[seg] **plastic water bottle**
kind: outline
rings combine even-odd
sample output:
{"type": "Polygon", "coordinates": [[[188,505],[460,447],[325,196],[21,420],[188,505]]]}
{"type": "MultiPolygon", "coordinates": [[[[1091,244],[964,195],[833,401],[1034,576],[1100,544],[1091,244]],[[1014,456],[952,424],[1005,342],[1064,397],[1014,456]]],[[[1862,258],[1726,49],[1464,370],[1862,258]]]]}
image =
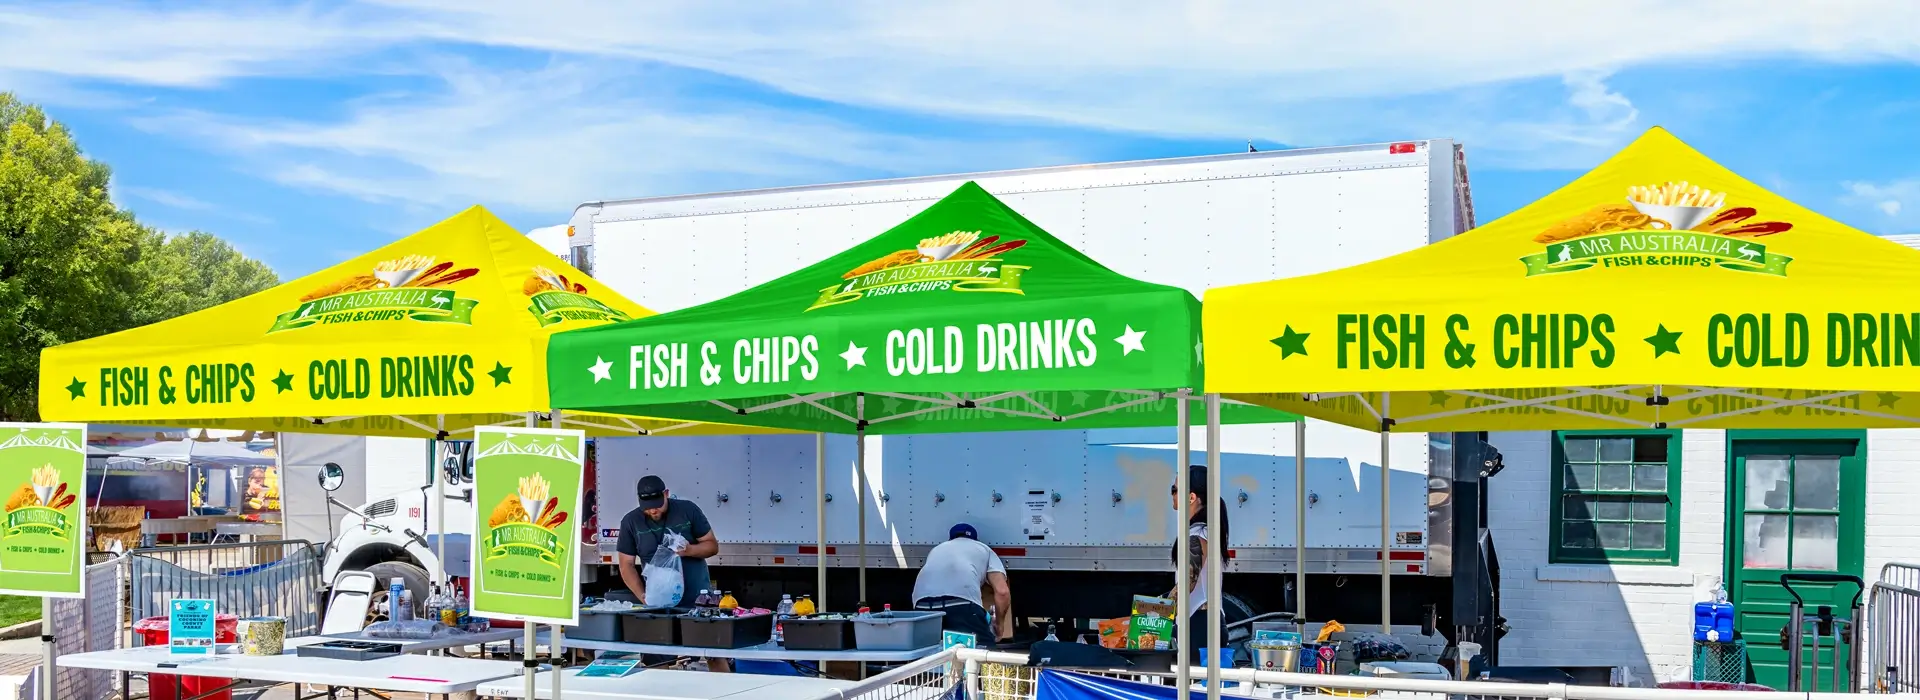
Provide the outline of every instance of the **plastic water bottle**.
{"type": "Polygon", "coordinates": [[[782,598],[776,608],[776,616],[773,633],[774,642],[784,643],[784,636],[783,621],[793,616],[795,605],[791,595],[783,594],[782,598]]]}
{"type": "Polygon", "coordinates": [[[412,619],[412,612],[409,595],[403,578],[395,577],[390,580],[389,593],[389,618],[394,621],[405,621],[412,619]]]}
{"type": "Polygon", "coordinates": [[[1048,627],[1048,632],[1043,641],[1058,642],[1059,640],[1056,634],[1054,625],[1050,624],[1048,627]]]}

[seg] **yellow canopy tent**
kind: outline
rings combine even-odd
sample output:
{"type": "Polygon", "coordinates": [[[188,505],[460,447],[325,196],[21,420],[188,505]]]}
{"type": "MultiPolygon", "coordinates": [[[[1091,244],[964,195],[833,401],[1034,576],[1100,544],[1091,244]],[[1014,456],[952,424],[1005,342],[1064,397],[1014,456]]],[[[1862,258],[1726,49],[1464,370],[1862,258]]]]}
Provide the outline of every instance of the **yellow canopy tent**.
{"type": "MultiPolygon", "coordinates": [[[[1497,221],[1414,251],[1322,274],[1209,290],[1202,303],[1207,392],[1382,433],[1382,471],[1388,463],[1386,433],[1649,428],[1879,428],[1920,426],[1920,299],[1911,281],[1920,273],[1920,253],[1835,222],[1748,182],[1656,127],[1595,169],[1561,189],[1497,221]]],[[[1391,559],[1383,483],[1381,561],[1391,559]]],[[[1390,580],[1383,571],[1382,601],[1390,600],[1390,580]]]]}
{"type": "Polygon", "coordinates": [[[1385,259],[1322,274],[1209,290],[1203,307],[1208,391],[1351,426],[1405,432],[1654,428],[1880,428],[1920,426],[1920,326],[1920,252],[1844,226],[1758,187],[1656,128],[1586,175],[1517,212],[1448,240],[1385,259]]]}
{"type": "MultiPolygon", "coordinates": [[[[175,319],[44,350],[41,363],[40,406],[44,420],[429,438],[462,436],[478,425],[526,423],[529,414],[549,411],[545,357],[548,338],[554,333],[654,313],[598,284],[477,205],[417,233],[327,269],[235,301],[175,319]]],[[[561,424],[601,436],[778,432],[685,421],[567,413],[561,424]]]]}

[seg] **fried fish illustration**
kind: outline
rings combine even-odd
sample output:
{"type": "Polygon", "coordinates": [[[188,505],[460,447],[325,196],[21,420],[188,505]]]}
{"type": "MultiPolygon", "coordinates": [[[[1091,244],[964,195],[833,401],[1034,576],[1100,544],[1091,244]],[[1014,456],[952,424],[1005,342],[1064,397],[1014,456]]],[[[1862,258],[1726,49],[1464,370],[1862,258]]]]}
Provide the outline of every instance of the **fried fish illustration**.
{"type": "Polygon", "coordinates": [[[504,524],[516,522],[525,522],[529,520],[529,516],[522,504],[517,494],[509,494],[494,509],[489,520],[489,527],[498,527],[504,524]]]}

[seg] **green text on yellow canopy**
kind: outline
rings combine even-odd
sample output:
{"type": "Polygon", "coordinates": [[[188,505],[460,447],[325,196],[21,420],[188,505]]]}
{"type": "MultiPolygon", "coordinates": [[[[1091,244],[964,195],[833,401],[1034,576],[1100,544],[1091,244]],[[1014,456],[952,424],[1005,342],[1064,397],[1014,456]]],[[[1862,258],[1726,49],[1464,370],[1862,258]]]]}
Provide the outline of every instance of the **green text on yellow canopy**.
{"type": "MultiPolygon", "coordinates": [[[[41,363],[40,408],[45,420],[414,437],[462,437],[478,424],[523,424],[527,413],[548,411],[545,353],[548,337],[559,331],[648,316],[652,312],[598,284],[477,206],[412,235],[332,267],[248,297],[179,318],[44,350],[41,363]]],[[[669,431],[682,434],[756,432],[749,429],[644,418],[565,414],[565,424],[598,435],[635,435],[669,431]]]]}
{"type": "Polygon", "coordinates": [[[1657,128],[1570,185],[1506,217],[1439,243],[1374,262],[1315,275],[1211,290],[1205,296],[1207,391],[1353,426],[1406,432],[1609,428],[1863,428],[1920,426],[1920,294],[1912,282],[1920,273],[1920,252],[1847,227],[1752,184],[1657,128]]]}

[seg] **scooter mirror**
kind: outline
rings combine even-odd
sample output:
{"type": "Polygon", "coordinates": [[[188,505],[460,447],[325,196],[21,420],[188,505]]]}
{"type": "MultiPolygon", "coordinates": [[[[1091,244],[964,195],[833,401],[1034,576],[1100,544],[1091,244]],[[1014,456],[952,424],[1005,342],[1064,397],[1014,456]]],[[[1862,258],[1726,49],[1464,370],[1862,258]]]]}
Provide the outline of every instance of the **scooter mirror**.
{"type": "Polygon", "coordinates": [[[318,475],[319,486],[326,492],[333,492],[338,490],[342,487],[345,478],[344,469],[337,464],[329,462],[324,464],[318,475]]]}

